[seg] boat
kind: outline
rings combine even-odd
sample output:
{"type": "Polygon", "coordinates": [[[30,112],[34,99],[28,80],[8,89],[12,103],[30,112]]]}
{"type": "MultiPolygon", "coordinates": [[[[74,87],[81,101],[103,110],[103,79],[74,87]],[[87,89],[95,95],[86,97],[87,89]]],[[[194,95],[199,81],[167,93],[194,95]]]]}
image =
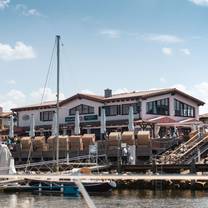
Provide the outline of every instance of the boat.
{"type": "MultiPolygon", "coordinates": [[[[18,192],[28,192],[35,193],[33,192],[46,193],[50,193],[61,194],[69,196],[79,196],[79,189],[74,181],[68,180],[63,180],[63,179],[58,181],[52,180],[31,179],[26,178],[23,182],[19,183],[13,183],[0,186],[0,191],[5,192],[13,192],[11,193],[18,192]]],[[[112,191],[112,189],[116,187],[116,183],[112,181],[98,181],[82,180],[82,183],[87,192],[90,194],[108,193],[112,191]]]]}
{"type": "MultiPolygon", "coordinates": [[[[42,189],[42,191],[45,190],[56,190],[60,191],[61,188],[72,186],[76,186],[75,182],[71,180],[62,178],[58,181],[52,180],[29,179],[26,179],[31,187],[38,187],[42,189]]],[[[97,193],[106,193],[112,191],[113,188],[116,188],[116,184],[114,181],[106,180],[82,180],[82,183],[84,187],[89,194],[97,193]]],[[[87,167],[82,167],[84,168],[75,168],[70,171],[71,172],[62,173],[63,175],[80,176],[92,175],[91,169],[87,167]]]]}
{"type": "Polygon", "coordinates": [[[41,193],[60,194],[66,195],[67,196],[76,197],[80,195],[80,193],[78,187],[73,183],[55,183],[57,182],[49,183],[44,180],[45,181],[28,182],[30,183],[22,184],[18,184],[20,183],[14,184],[9,184],[0,187],[0,191],[5,192],[15,193],[16,192],[22,192],[41,193]]]}
{"type": "MultiPolygon", "coordinates": [[[[79,194],[83,192],[79,186],[75,181],[69,181],[62,180],[58,181],[35,179],[28,179],[27,176],[26,176],[24,181],[12,183],[8,183],[0,186],[0,190],[6,192],[28,192],[51,193],[57,193],[72,196],[79,196],[79,194]]],[[[116,186],[115,182],[109,181],[81,181],[82,184],[85,189],[88,193],[98,193],[102,192],[102,193],[111,191],[112,189],[116,187],[116,186]]],[[[60,40],[60,36],[56,36],[57,52],[57,98],[56,119],[56,123],[54,127],[55,131],[55,136],[58,138],[59,135],[59,58],[60,40]]],[[[56,163],[57,172],[59,172],[59,139],[58,139],[57,140],[56,163]]],[[[33,138],[35,135],[34,117],[32,115],[31,129],[30,133],[33,138]]],[[[77,172],[74,174],[87,174],[86,171],[87,171],[89,175],[89,169],[88,171],[86,167],[79,172],[77,172]]],[[[31,153],[29,150],[28,157],[28,163],[31,153]]],[[[11,127],[11,132],[13,133],[12,131],[13,127],[11,127]]],[[[13,137],[13,134],[10,136],[13,137]]],[[[27,168],[26,166],[26,170],[27,172],[27,168]]]]}
{"type": "MultiPolygon", "coordinates": [[[[76,186],[75,182],[67,180],[54,181],[52,180],[43,180],[33,179],[28,181],[30,183],[28,183],[32,188],[33,189],[38,188],[42,190],[40,191],[61,191],[61,188],[65,189],[67,187],[72,187],[76,186]]],[[[82,183],[84,187],[89,194],[97,193],[106,193],[112,191],[112,189],[116,187],[116,183],[112,181],[92,181],[82,180],[82,183]]],[[[64,193],[64,190],[63,191],[64,193]]]]}

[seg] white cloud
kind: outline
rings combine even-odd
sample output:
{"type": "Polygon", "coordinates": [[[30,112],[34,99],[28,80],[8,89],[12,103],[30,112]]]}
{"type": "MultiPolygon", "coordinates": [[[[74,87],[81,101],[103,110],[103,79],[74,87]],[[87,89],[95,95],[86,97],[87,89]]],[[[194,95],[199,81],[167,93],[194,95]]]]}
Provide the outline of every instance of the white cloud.
{"type": "Polygon", "coordinates": [[[28,16],[41,16],[41,14],[35,9],[30,9],[26,11],[23,13],[23,15],[28,16]]]}
{"type": "Polygon", "coordinates": [[[80,93],[85,94],[96,95],[96,93],[88,89],[85,89],[80,91],[82,92],[80,93]]]}
{"type": "MultiPolygon", "coordinates": [[[[15,89],[13,89],[5,93],[0,94],[0,106],[3,107],[4,111],[8,111],[13,108],[18,107],[24,106],[32,104],[36,104],[41,102],[41,100],[43,92],[43,88],[41,88],[37,90],[26,94],[19,90],[15,89]]],[[[53,89],[47,88],[46,87],[45,94],[45,95],[43,99],[43,103],[45,101],[52,101],[56,100],[56,93],[51,90],[53,89]]],[[[60,100],[66,99],[63,93],[60,93],[60,100]]]]}
{"type": "Polygon", "coordinates": [[[208,96],[208,83],[206,82],[201,82],[201,83],[194,86],[194,88],[195,88],[197,92],[200,92],[198,93],[204,97],[208,97],[207,94],[208,96]]]}
{"type": "Polygon", "coordinates": [[[22,4],[18,4],[16,5],[16,9],[18,12],[19,10],[21,14],[25,16],[43,16],[37,9],[31,8],[33,9],[28,9],[28,7],[26,5],[22,4]]]}
{"type": "Polygon", "coordinates": [[[106,30],[102,30],[101,29],[100,34],[109,37],[107,38],[117,39],[115,38],[120,38],[120,34],[121,36],[120,31],[112,29],[104,29],[106,30]]]}
{"type": "Polygon", "coordinates": [[[14,100],[21,100],[25,99],[25,94],[22,92],[18,90],[14,89],[10,90],[7,94],[8,97],[13,99],[14,100]]]}
{"type": "Polygon", "coordinates": [[[207,97],[208,93],[208,82],[202,82],[194,86],[192,91],[195,96],[199,98],[205,102],[205,105],[202,107],[200,107],[200,111],[201,115],[203,113],[208,113],[208,95],[207,97]]]}
{"type": "Polygon", "coordinates": [[[10,0],[0,0],[0,9],[2,9],[2,10],[6,8],[6,6],[7,8],[10,2],[10,0]]]}
{"type": "Polygon", "coordinates": [[[177,88],[177,89],[187,93],[190,93],[185,85],[181,84],[176,84],[170,87],[173,88],[177,88]]]}
{"type": "Polygon", "coordinates": [[[191,55],[191,51],[187,48],[182,48],[184,49],[180,49],[180,52],[184,54],[185,55],[191,55]]]}
{"type": "Polygon", "coordinates": [[[208,113],[208,95],[207,97],[208,93],[208,82],[202,82],[200,83],[195,85],[189,88],[182,84],[177,84],[172,86],[172,88],[176,88],[180,90],[197,98],[200,99],[205,102],[205,105],[200,107],[200,114],[204,113],[208,113]]]}
{"type": "Polygon", "coordinates": [[[163,54],[168,56],[172,55],[172,50],[173,49],[164,47],[163,49],[162,47],[162,52],[163,54]]]}
{"type": "Polygon", "coordinates": [[[158,35],[145,35],[144,38],[145,40],[157,42],[169,44],[180,43],[185,41],[181,38],[173,35],[164,34],[160,34],[158,35]]]}
{"type": "Polygon", "coordinates": [[[8,111],[12,108],[17,107],[23,105],[25,105],[26,99],[26,97],[24,93],[23,92],[16,89],[13,89],[8,92],[4,94],[0,94],[0,106],[3,107],[4,111],[8,111]]]}
{"type": "Polygon", "coordinates": [[[23,42],[19,41],[20,42],[16,42],[15,46],[13,47],[8,44],[6,44],[0,43],[0,59],[9,61],[10,60],[16,60],[27,59],[31,59],[36,57],[34,50],[32,47],[32,46],[24,44],[23,42]]]}
{"type": "Polygon", "coordinates": [[[167,80],[163,77],[161,77],[160,80],[161,83],[167,83],[167,80]]]}
{"type": "Polygon", "coordinates": [[[190,1],[196,5],[201,6],[208,6],[208,0],[188,0],[190,1]]]}
{"type": "MultiPolygon", "coordinates": [[[[45,89],[45,93],[43,88],[41,88],[37,90],[30,93],[30,95],[32,99],[33,100],[37,103],[39,101],[41,102],[42,97],[44,91],[44,95],[43,100],[44,101],[51,101],[56,100],[56,92],[53,92],[52,89],[48,88],[45,88],[45,89]]],[[[65,97],[63,93],[60,93],[60,100],[66,99],[65,98],[65,97]]]]}
{"type": "Polygon", "coordinates": [[[8,79],[7,84],[11,85],[15,85],[16,83],[16,81],[14,80],[9,80],[8,79]]]}
{"type": "Polygon", "coordinates": [[[120,88],[118,89],[114,91],[113,90],[113,94],[118,94],[127,93],[131,92],[126,88],[120,88]]]}

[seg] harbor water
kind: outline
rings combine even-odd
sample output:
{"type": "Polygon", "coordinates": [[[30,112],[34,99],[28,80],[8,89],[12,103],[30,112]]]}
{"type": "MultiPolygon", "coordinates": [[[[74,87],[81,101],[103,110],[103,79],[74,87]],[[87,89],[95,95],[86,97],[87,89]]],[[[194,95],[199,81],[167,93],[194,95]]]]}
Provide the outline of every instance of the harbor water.
{"type": "MultiPolygon", "coordinates": [[[[208,192],[204,191],[182,191],[178,190],[162,191],[157,191],[143,190],[135,191],[123,190],[121,191],[114,191],[110,194],[100,196],[92,196],[92,199],[95,203],[97,208],[113,208],[117,207],[122,208],[178,208],[208,208],[208,192]]],[[[0,193],[0,207],[3,208],[83,208],[87,207],[82,197],[77,198],[63,197],[65,196],[36,195],[27,193],[23,193],[9,194],[0,193]]]]}

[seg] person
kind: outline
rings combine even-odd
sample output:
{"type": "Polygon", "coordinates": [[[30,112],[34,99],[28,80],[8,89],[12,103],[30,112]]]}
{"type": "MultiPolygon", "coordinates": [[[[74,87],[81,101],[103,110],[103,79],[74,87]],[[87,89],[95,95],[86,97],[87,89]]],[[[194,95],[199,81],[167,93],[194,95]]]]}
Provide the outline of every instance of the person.
{"type": "Polygon", "coordinates": [[[131,150],[129,145],[127,148],[127,160],[128,164],[132,164],[133,161],[133,157],[131,155],[131,150]]]}
{"type": "Polygon", "coordinates": [[[125,146],[122,150],[122,164],[127,164],[128,160],[128,151],[126,147],[125,146]]]}

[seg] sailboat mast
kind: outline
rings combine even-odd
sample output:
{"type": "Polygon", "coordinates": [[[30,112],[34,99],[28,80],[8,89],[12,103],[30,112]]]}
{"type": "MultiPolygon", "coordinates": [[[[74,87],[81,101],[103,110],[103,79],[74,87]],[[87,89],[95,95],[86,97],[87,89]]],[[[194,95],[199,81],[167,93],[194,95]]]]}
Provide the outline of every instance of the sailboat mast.
{"type": "Polygon", "coordinates": [[[57,136],[56,134],[57,143],[56,158],[56,169],[58,173],[59,169],[59,87],[60,71],[60,36],[58,35],[56,36],[57,50],[57,101],[56,105],[57,121],[57,128],[56,126],[57,130],[56,132],[57,136]]]}

